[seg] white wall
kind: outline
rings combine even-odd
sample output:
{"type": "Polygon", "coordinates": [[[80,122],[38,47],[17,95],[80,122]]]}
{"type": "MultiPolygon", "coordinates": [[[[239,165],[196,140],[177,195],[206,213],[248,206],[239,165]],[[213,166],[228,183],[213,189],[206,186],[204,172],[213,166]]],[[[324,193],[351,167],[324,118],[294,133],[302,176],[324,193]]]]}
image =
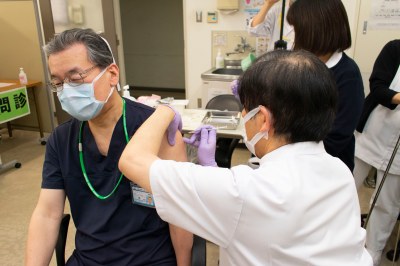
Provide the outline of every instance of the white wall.
{"type": "MultiPolygon", "coordinates": [[[[189,108],[197,108],[197,101],[202,95],[201,88],[202,90],[201,74],[212,67],[212,60],[211,55],[212,51],[211,30],[245,30],[245,24],[246,16],[244,9],[243,0],[240,1],[241,9],[236,13],[229,15],[224,15],[218,12],[218,24],[207,23],[207,11],[217,11],[216,6],[216,0],[203,0],[199,1],[193,0],[183,0],[184,18],[185,66],[185,76],[186,98],[189,99],[189,108]],[[200,24],[196,22],[196,11],[202,11],[203,15],[203,20],[200,24]]],[[[354,43],[355,38],[354,33],[356,31],[357,19],[358,2],[353,0],[342,0],[347,10],[354,43]]],[[[354,50],[352,47],[348,52],[349,56],[353,55],[354,50]]]]}
{"type": "Polygon", "coordinates": [[[358,17],[359,1],[357,0],[342,0],[343,3],[346,9],[349,21],[352,38],[352,47],[347,50],[346,53],[347,54],[351,57],[355,56],[354,55],[354,50],[356,38],[356,34],[358,21],[358,17]]]}
{"type": "Polygon", "coordinates": [[[53,14],[55,27],[55,32],[58,33],[62,32],[62,31],[76,27],[81,28],[91,28],[98,32],[104,32],[103,13],[102,7],[101,0],[71,0],[67,1],[51,0],[53,14]],[[78,21],[74,21],[74,18],[78,18],[78,21]],[[79,22],[79,18],[83,18],[81,22],[79,22]],[[97,16],[91,14],[102,14],[97,16]]]}
{"type": "Polygon", "coordinates": [[[212,62],[211,55],[212,51],[211,32],[213,30],[245,30],[245,14],[243,10],[231,15],[223,15],[218,11],[218,23],[207,23],[207,11],[217,11],[216,6],[216,0],[203,0],[199,1],[191,0],[183,0],[184,15],[185,61],[185,78],[186,96],[189,100],[189,108],[197,108],[197,99],[202,97],[201,86],[201,74],[212,67],[212,62]],[[203,20],[200,24],[196,22],[196,11],[202,11],[203,15],[203,20]]]}

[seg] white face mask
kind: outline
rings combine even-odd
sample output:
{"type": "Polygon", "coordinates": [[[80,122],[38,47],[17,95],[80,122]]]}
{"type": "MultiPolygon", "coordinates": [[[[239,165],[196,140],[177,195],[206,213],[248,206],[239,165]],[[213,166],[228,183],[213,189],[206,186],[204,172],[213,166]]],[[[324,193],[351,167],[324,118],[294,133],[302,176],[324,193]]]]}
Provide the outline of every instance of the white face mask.
{"type": "Polygon", "coordinates": [[[64,110],[72,116],[81,121],[86,121],[92,119],[98,115],[102,109],[104,105],[108,100],[113,93],[114,87],[112,87],[108,96],[105,101],[99,101],[95,98],[94,93],[94,83],[104,74],[107,68],[97,75],[91,83],[84,83],[78,86],[73,87],[66,83],[63,86],[63,90],[57,93],[59,99],[63,110],[64,110]]]}
{"type": "MultiPolygon", "coordinates": [[[[244,142],[248,150],[254,155],[258,157],[256,154],[255,149],[255,147],[256,143],[264,137],[264,138],[268,139],[268,131],[262,131],[264,132],[259,132],[253,136],[254,137],[250,140],[248,140],[247,133],[248,132],[245,133],[244,142]]],[[[244,124],[248,121],[258,113],[261,107],[259,106],[249,112],[243,117],[244,121],[244,124]]]]}

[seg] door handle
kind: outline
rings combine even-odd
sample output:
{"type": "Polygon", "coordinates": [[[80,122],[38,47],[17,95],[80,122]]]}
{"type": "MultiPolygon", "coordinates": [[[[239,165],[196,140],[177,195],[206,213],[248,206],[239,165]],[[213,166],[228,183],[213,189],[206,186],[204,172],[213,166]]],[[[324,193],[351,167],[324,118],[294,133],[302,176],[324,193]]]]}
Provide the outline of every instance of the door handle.
{"type": "Polygon", "coordinates": [[[365,35],[367,33],[367,29],[368,21],[364,21],[363,26],[363,34],[365,35]]]}

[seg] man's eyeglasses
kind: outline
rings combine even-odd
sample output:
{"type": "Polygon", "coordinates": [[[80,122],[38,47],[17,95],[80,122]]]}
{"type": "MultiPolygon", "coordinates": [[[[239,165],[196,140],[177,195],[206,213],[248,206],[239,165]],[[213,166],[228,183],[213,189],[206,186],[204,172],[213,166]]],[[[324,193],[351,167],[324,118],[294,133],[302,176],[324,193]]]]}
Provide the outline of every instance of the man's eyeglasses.
{"type": "Polygon", "coordinates": [[[61,80],[55,78],[51,80],[49,84],[48,85],[53,92],[59,92],[63,90],[63,86],[65,82],[66,83],[72,87],[76,87],[84,83],[84,78],[86,78],[87,74],[91,71],[97,67],[97,65],[95,65],[81,72],[69,73],[71,74],[67,75],[63,81],[59,81],[61,80]]]}

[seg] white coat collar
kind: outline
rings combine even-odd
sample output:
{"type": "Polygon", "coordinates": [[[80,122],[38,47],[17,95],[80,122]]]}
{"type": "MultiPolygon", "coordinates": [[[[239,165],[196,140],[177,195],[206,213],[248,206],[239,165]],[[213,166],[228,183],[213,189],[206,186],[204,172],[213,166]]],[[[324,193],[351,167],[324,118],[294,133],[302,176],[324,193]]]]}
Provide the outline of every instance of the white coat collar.
{"type": "Polygon", "coordinates": [[[308,141],[310,142],[300,142],[292,144],[288,144],[281,147],[263,156],[260,160],[260,166],[264,163],[272,161],[281,160],[286,160],[288,156],[295,156],[298,154],[317,154],[326,153],[324,146],[322,141],[318,142],[319,143],[308,141]]]}
{"type": "Polygon", "coordinates": [[[343,52],[336,52],[332,54],[332,55],[326,63],[325,63],[328,68],[331,68],[338,64],[338,63],[342,57],[343,56],[343,52]]]}

